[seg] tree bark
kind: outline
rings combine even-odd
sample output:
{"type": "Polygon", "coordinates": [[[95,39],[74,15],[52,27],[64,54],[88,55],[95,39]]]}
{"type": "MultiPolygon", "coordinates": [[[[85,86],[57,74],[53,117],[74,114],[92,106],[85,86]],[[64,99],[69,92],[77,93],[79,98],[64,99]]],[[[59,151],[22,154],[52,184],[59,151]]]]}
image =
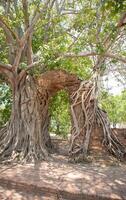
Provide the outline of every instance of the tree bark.
{"type": "Polygon", "coordinates": [[[15,84],[13,90],[13,100],[11,117],[9,122],[6,128],[4,128],[0,134],[0,160],[2,161],[6,160],[27,161],[43,160],[48,158],[48,139],[49,141],[48,132],[49,117],[48,112],[48,91],[43,89],[38,89],[34,79],[30,76],[24,77],[19,84],[15,84]]]}
{"type": "Polygon", "coordinates": [[[72,127],[71,132],[70,145],[69,152],[70,160],[81,161],[86,159],[88,154],[89,146],[92,130],[94,125],[95,113],[95,106],[94,102],[95,100],[93,95],[92,97],[94,86],[93,88],[93,84],[87,81],[83,81],[80,85],[79,87],[74,93],[70,95],[71,103],[71,107],[72,127]]]}

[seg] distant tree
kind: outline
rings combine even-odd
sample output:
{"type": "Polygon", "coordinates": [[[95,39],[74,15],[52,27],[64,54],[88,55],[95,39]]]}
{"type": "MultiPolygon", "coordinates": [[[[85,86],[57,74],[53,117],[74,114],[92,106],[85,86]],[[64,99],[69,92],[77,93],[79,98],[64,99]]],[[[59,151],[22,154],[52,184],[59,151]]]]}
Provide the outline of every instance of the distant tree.
{"type": "Polygon", "coordinates": [[[126,121],[126,111],[125,107],[126,109],[125,96],[126,98],[125,93],[125,91],[124,91],[119,95],[114,95],[110,94],[106,91],[103,91],[101,95],[101,107],[108,113],[111,124],[112,122],[113,127],[117,127],[115,126],[119,123],[125,123],[126,121]]]}

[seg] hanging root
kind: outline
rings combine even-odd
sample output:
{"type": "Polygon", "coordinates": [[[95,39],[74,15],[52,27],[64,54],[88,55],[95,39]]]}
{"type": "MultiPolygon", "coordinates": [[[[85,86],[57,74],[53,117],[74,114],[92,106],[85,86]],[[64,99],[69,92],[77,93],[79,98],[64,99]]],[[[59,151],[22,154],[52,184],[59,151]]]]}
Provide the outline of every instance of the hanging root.
{"type": "Polygon", "coordinates": [[[123,160],[125,158],[126,154],[126,147],[122,144],[121,143],[117,137],[116,135],[117,135],[116,131],[111,129],[110,127],[110,123],[108,117],[107,118],[107,113],[102,110],[99,108],[97,108],[97,119],[98,125],[99,123],[103,130],[103,144],[111,154],[118,158],[119,160],[123,160]]]}
{"type": "Polygon", "coordinates": [[[72,126],[70,142],[70,146],[69,153],[70,160],[74,160],[76,161],[83,160],[87,157],[88,153],[90,140],[94,125],[96,125],[100,124],[103,130],[103,143],[107,150],[115,156],[120,160],[124,158],[126,154],[126,149],[120,142],[116,136],[115,131],[110,128],[110,125],[109,120],[106,113],[101,110],[98,106],[96,95],[97,91],[96,90],[96,84],[94,84],[90,81],[86,82],[83,81],[80,86],[78,90],[73,93],[70,97],[71,101],[71,108],[72,126]]]}
{"type": "Polygon", "coordinates": [[[95,116],[94,91],[94,86],[92,83],[83,81],[80,86],[78,90],[71,95],[70,97],[72,105],[71,106],[72,126],[70,144],[69,154],[71,159],[74,160],[81,160],[86,158],[87,156],[90,139],[91,134],[94,123],[95,116]]]}

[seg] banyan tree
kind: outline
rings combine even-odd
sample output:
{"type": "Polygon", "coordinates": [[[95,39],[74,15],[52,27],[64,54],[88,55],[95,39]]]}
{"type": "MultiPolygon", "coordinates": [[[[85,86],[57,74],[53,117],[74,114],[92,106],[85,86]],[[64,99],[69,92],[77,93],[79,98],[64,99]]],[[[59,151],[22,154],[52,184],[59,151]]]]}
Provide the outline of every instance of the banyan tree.
{"type": "Polygon", "coordinates": [[[72,159],[85,159],[88,155],[89,145],[91,140],[94,126],[101,126],[103,134],[103,143],[106,149],[115,156],[120,159],[125,158],[126,154],[126,148],[121,144],[113,130],[110,127],[110,123],[106,112],[99,107],[98,101],[100,85],[100,78],[102,77],[103,71],[102,65],[105,61],[106,57],[109,58],[116,59],[126,64],[126,59],[123,57],[109,52],[111,46],[123,30],[125,26],[126,13],[124,13],[115,28],[114,38],[111,33],[107,35],[104,40],[104,50],[100,52],[82,52],[77,54],[70,52],[65,53],[61,55],[57,55],[56,59],[58,58],[63,59],[67,57],[71,58],[91,56],[95,57],[95,64],[92,68],[92,73],[90,76],[89,80],[80,80],[77,75],[73,74],[61,69],[46,70],[46,66],[42,65],[41,57],[37,56],[37,61],[35,61],[32,45],[32,41],[38,36],[34,34],[36,25],[42,18],[44,24],[45,32],[43,40],[47,42],[48,40],[48,32],[50,28],[51,19],[50,15],[54,12],[53,8],[62,15],[65,10],[63,6],[58,5],[58,2],[49,0],[40,2],[34,6],[34,13],[30,14],[29,4],[32,2],[25,0],[20,1],[22,2],[15,1],[13,2],[9,1],[1,3],[4,9],[3,14],[9,13],[6,19],[4,15],[0,15],[0,26],[5,36],[6,42],[8,45],[8,60],[6,64],[0,63],[0,72],[2,75],[3,81],[6,81],[11,88],[12,92],[12,106],[10,119],[6,126],[0,130],[0,161],[12,160],[21,161],[28,161],[48,159],[50,155],[51,150],[53,147],[48,129],[50,121],[49,112],[49,104],[51,97],[57,93],[58,91],[63,89],[68,92],[70,101],[71,123],[72,124],[69,148],[69,157],[72,159]],[[23,17],[23,21],[21,18],[21,26],[12,28],[13,24],[8,21],[12,20],[10,14],[13,9],[18,9],[18,5],[22,10],[21,14],[23,17]],[[37,76],[33,71],[45,67],[44,74],[41,69],[37,71],[37,76]],[[26,67],[21,67],[23,62],[26,67]]]}

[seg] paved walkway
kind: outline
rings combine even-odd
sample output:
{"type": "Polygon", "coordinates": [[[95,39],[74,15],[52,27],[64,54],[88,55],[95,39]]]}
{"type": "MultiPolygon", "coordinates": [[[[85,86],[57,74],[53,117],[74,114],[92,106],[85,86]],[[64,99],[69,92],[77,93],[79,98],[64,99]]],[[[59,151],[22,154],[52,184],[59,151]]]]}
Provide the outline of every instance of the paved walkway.
{"type": "MultiPolygon", "coordinates": [[[[96,199],[102,200],[106,200],[110,199],[117,200],[126,200],[126,166],[119,167],[115,166],[94,166],[90,164],[77,165],[60,162],[48,161],[50,162],[43,162],[40,164],[32,165],[34,164],[28,164],[23,166],[21,165],[17,165],[10,168],[6,166],[1,166],[0,171],[0,196],[3,192],[6,197],[5,191],[12,196],[11,198],[7,197],[6,199],[10,200],[18,200],[22,199],[37,200],[41,199],[45,200],[49,199],[50,200],[57,199],[82,200],[98,200],[96,199]],[[15,198],[16,191],[19,196],[15,198]],[[8,187],[8,190],[3,189],[8,187]]],[[[1,196],[0,197],[0,200],[5,199],[1,196]]]]}

